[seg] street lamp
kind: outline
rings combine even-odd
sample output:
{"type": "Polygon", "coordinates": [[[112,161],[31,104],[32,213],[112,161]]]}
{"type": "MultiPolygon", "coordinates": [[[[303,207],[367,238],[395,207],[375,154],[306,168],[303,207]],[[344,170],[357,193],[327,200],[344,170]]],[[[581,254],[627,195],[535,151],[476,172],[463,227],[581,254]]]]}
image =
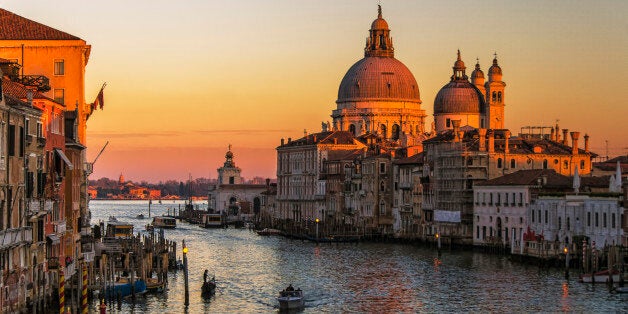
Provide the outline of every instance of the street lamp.
{"type": "Polygon", "coordinates": [[[435,237],[437,241],[437,247],[439,252],[440,252],[441,246],[441,242],[440,237],[438,231],[435,235],[435,237]]]}
{"type": "Polygon", "coordinates": [[[315,219],[316,225],[316,238],[318,242],[319,236],[319,220],[320,222],[319,218],[317,218],[315,219]]]}
{"type": "Polygon", "coordinates": [[[188,249],[185,243],[185,240],[182,241],[182,246],[184,270],[184,274],[185,292],[185,303],[184,303],[186,307],[189,306],[189,297],[188,276],[188,268],[187,257],[188,249]]]}
{"type": "Polygon", "coordinates": [[[570,261],[569,251],[567,246],[565,246],[563,251],[565,255],[565,279],[568,279],[569,277],[569,259],[570,261]]]}

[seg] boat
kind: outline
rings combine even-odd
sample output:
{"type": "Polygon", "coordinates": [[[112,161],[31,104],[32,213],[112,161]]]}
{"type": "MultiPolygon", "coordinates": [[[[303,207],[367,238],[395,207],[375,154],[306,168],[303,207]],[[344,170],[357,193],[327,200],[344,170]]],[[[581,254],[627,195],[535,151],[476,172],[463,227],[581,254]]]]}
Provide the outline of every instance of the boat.
{"type": "Polygon", "coordinates": [[[154,228],[157,228],[172,229],[176,228],[176,219],[171,217],[159,216],[155,217],[154,218],[152,224],[154,228]]]}
{"type": "Polygon", "coordinates": [[[282,231],[277,229],[264,228],[263,230],[256,231],[258,235],[264,236],[277,235],[281,235],[282,233],[282,231]]]}
{"type": "Polygon", "coordinates": [[[109,216],[108,221],[111,222],[116,222],[118,221],[116,217],[114,216],[109,216]]]}
{"type": "MultiPolygon", "coordinates": [[[[587,283],[607,283],[609,280],[609,276],[610,272],[608,269],[604,270],[603,270],[592,273],[594,274],[588,273],[580,275],[580,282],[587,283]]],[[[614,282],[618,282],[619,280],[619,271],[617,270],[613,270],[612,273],[612,281],[614,282]]]]}
{"type": "Polygon", "coordinates": [[[628,293],[628,287],[624,286],[625,287],[621,287],[617,286],[619,287],[614,287],[613,290],[614,292],[619,293],[628,293]]]}
{"type": "Polygon", "coordinates": [[[226,223],[224,215],[218,213],[216,214],[203,214],[201,217],[201,226],[205,228],[222,228],[226,226],[226,223]]]}
{"type": "Polygon", "coordinates": [[[277,298],[279,305],[280,310],[287,310],[298,309],[303,308],[305,303],[303,293],[303,291],[299,288],[295,290],[290,284],[287,288],[281,291],[279,297],[277,298]]]}
{"type": "Polygon", "coordinates": [[[183,270],[184,268],[184,264],[182,260],[180,259],[177,260],[175,265],[176,269],[183,270]]]}
{"type": "Polygon", "coordinates": [[[204,275],[204,280],[201,291],[201,296],[205,298],[208,298],[215,294],[216,285],[215,276],[212,276],[212,278],[208,280],[207,278],[208,276],[208,272],[206,269],[204,275]]]}
{"type": "MultiPolygon", "coordinates": [[[[132,295],[131,283],[127,279],[123,278],[116,282],[115,282],[113,287],[110,286],[105,289],[105,297],[117,297],[119,296],[123,298],[132,295]]],[[[136,280],[134,286],[134,290],[135,294],[142,294],[146,292],[146,284],[142,279],[136,280]]]]}
{"type": "Polygon", "coordinates": [[[147,278],[146,283],[146,290],[147,292],[160,293],[165,291],[165,283],[162,281],[160,281],[156,278],[147,278]]]}
{"type": "Polygon", "coordinates": [[[140,214],[136,216],[136,219],[143,219],[146,217],[142,214],[140,214]]]}
{"type": "Polygon", "coordinates": [[[151,224],[147,224],[145,227],[146,231],[153,231],[154,229],[153,225],[151,224]]]}
{"type": "Polygon", "coordinates": [[[133,236],[133,228],[134,228],[133,224],[117,221],[108,221],[106,233],[107,237],[118,238],[128,238],[133,236]]]}

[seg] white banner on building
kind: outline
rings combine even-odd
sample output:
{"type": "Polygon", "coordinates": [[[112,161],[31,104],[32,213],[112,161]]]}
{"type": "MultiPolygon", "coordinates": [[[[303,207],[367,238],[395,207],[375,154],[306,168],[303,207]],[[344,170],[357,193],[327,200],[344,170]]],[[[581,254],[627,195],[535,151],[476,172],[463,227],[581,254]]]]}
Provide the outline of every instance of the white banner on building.
{"type": "Polygon", "coordinates": [[[445,222],[460,223],[461,221],[461,213],[462,212],[458,211],[435,210],[434,211],[434,221],[439,222],[445,222]]]}

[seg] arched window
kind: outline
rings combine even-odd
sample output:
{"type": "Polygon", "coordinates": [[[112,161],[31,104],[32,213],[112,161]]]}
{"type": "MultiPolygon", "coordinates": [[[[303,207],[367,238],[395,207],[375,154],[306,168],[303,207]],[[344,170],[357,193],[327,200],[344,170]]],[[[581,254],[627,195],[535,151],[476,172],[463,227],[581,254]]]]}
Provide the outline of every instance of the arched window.
{"type": "Polygon", "coordinates": [[[497,163],[497,168],[502,168],[502,159],[500,158],[498,158],[497,163]]]}
{"type": "Polygon", "coordinates": [[[543,161],[543,169],[547,169],[548,167],[548,162],[545,158],[543,161]]]}
{"type": "Polygon", "coordinates": [[[385,214],[386,212],[386,205],[384,201],[382,200],[381,199],[380,206],[380,214],[385,214]]]}
{"type": "Polygon", "coordinates": [[[494,92],[492,94],[492,101],[495,102],[497,98],[497,94],[498,93],[494,92]]]}
{"type": "Polygon", "coordinates": [[[380,183],[380,191],[384,192],[385,190],[385,183],[386,182],[382,181],[380,183]]]}
{"type": "Polygon", "coordinates": [[[259,215],[261,207],[261,202],[259,197],[255,197],[253,201],[253,210],[256,215],[259,215]]]}
{"type": "Polygon", "coordinates": [[[387,138],[387,130],[386,125],[382,124],[380,127],[380,132],[383,138],[387,138]]]}
{"type": "Polygon", "coordinates": [[[394,124],[392,127],[392,130],[391,135],[393,140],[398,140],[400,135],[400,128],[398,124],[394,124]]]}
{"type": "Polygon", "coordinates": [[[566,159],[563,163],[563,167],[564,169],[568,169],[569,168],[569,164],[567,160],[566,159]]]}
{"type": "Polygon", "coordinates": [[[580,162],[580,169],[584,169],[585,167],[585,162],[586,161],[582,160],[580,162]]]}
{"type": "Polygon", "coordinates": [[[558,219],[558,230],[561,230],[562,228],[561,224],[562,224],[561,218],[563,218],[559,216],[558,219]]]}
{"type": "Polygon", "coordinates": [[[510,168],[513,169],[517,166],[516,165],[515,159],[511,159],[510,164],[510,168]]]}
{"type": "Polygon", "coordinates": [[[500,102],[502,101],[502,95],[501,91],[497,93],[497,101],[500,102]]]}
{"type": "Polygon", "coordinates": [[[353,134],[351,135],[357,136],[356,131],[356,126],[354,124],[350,124],[349,127],[349,131],[353,134]]]}

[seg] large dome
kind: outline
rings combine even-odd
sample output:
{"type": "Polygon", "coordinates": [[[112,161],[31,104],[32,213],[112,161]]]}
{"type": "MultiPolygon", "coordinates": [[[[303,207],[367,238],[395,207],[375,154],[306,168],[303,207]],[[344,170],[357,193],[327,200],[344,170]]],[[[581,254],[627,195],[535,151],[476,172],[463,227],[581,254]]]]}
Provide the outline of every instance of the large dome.
{"type": "Polygon", "coordinates": [[[352,101],[386,100],[407,101],[421,103],[418,85],[415,78],[408,68],[401,62],[391,57],[365,57],[354,64],[347,72],[343,78],[339,87],[337,103],[352,101]]]}
{"type": "Polygon", "coordinates": [[[434,114],[463,113],[484,113],[484,99],[481,92],[471,83],[465,80],[454,80],[444,86],[437,94],[434,103],[434,114]]]}

